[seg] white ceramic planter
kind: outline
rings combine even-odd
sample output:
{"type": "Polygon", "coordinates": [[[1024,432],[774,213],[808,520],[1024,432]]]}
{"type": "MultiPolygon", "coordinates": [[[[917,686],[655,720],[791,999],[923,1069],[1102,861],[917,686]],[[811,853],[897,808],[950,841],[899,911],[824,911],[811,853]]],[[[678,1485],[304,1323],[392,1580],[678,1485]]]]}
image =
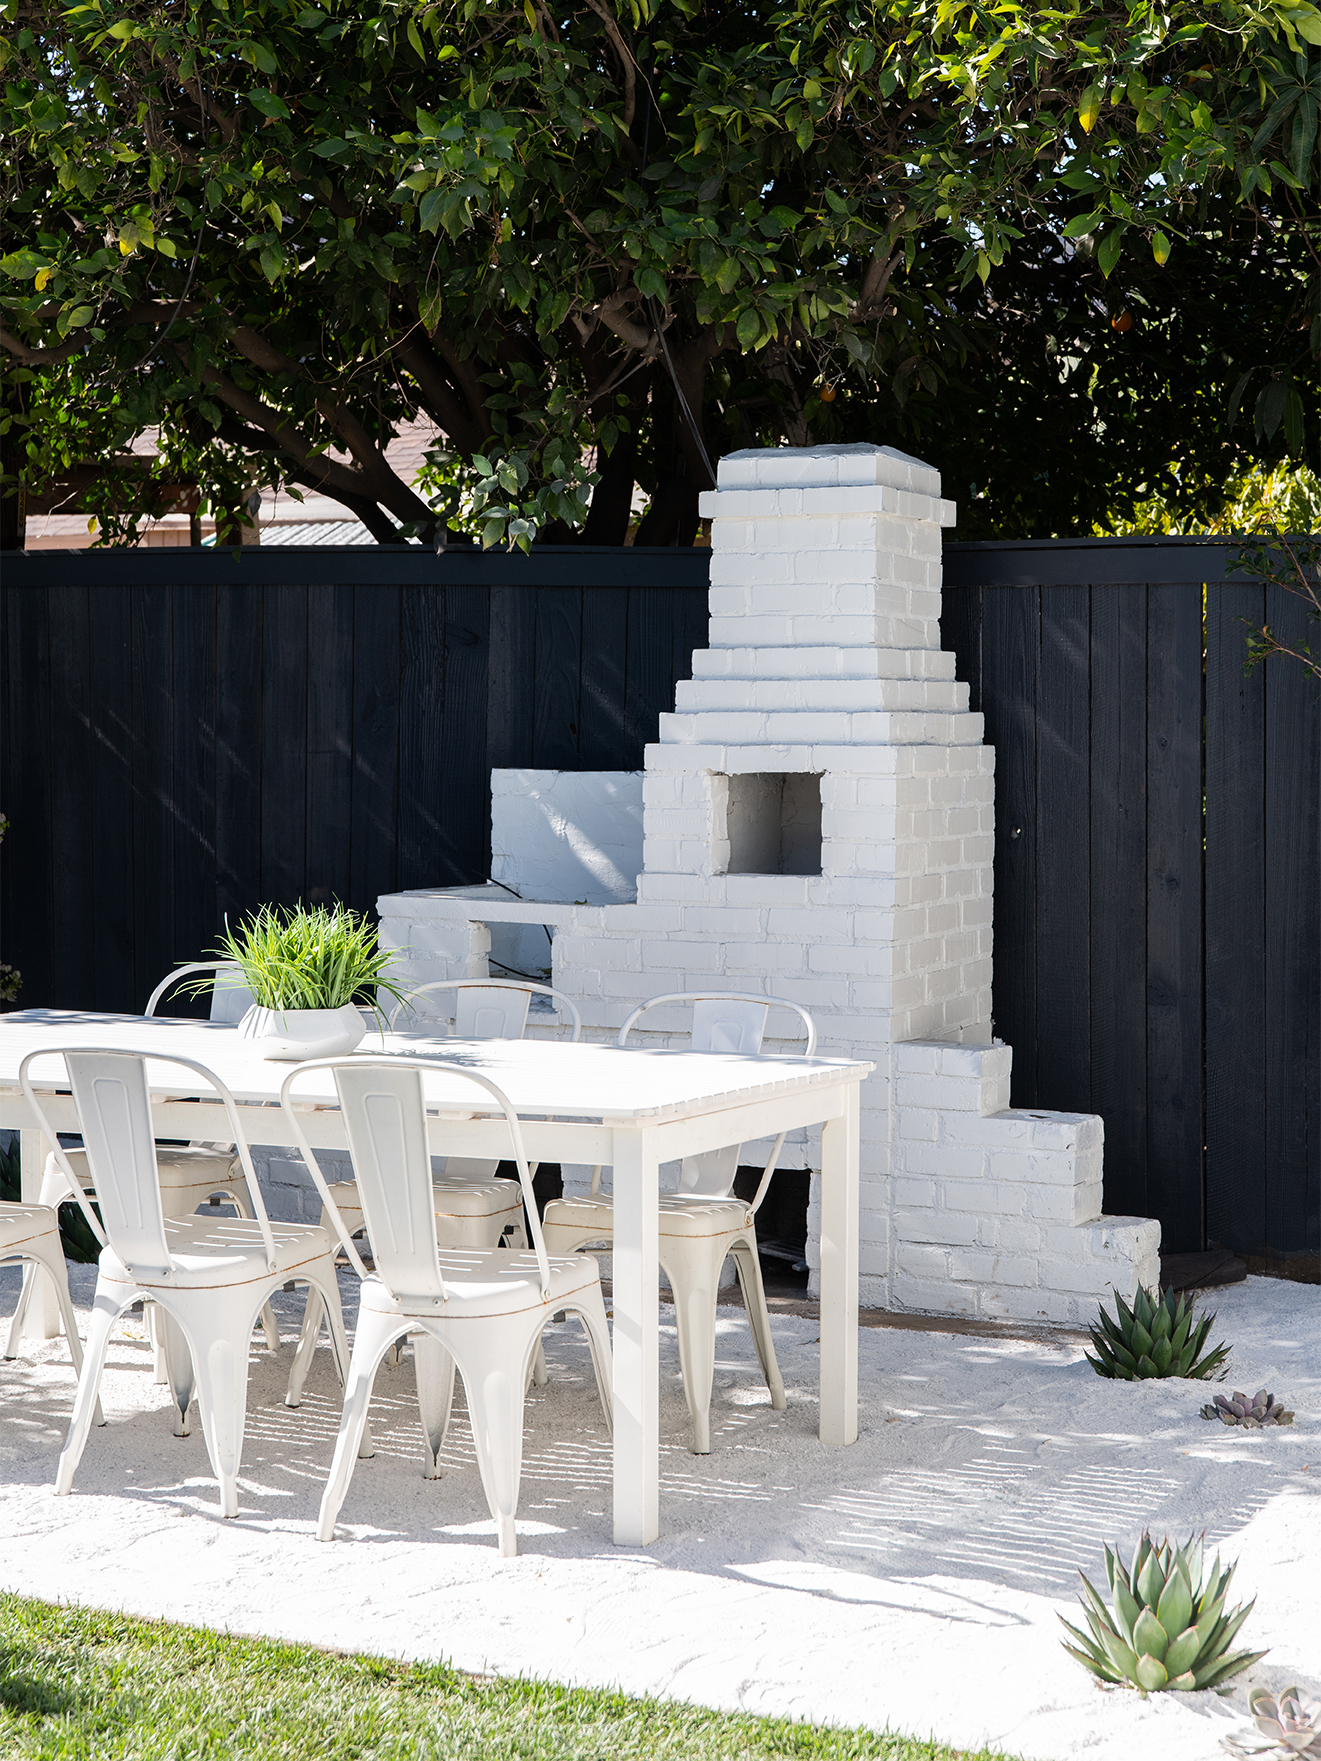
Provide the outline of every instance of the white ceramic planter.
{"type": "Polygon", "coordinates": [[[350,1003],[336,1009],[269,1010],[253,1005],[239,1022],[237,1031],[242,1037],[255,1041],[262,1057],[277,1061],[293,1061],[336,1056],[352,1051],[364,1037],[366,1025],[358,1008],[350,1003]]]}

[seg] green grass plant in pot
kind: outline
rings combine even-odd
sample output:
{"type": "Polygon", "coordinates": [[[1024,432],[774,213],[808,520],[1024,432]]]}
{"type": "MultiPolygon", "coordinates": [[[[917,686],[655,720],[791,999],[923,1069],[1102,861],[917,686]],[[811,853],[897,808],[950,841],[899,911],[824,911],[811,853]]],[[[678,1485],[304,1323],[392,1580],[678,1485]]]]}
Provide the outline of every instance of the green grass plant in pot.
{"type": "MultiPolygon", "coordinates": [[[[263,906],[235,930],[228,927],[215,954],[239,969],[232,982],[243,982],[255,1001],[238,1026],[239,1034],[257,1042],[264,1058],[291,1061],[340,1055],[354,1049],[367,1030],[361,1010],[372,1009],[385,1027],[376,999],[379,990],[400,1001],[403,995],[387,974],[393,955],[378,945],[376,928],[364,916],[339,903],[295,908],[263,906]]],[[[223,985],[227,977],[222,971],[213,982],[223,985]]],[[[210,987],[210,978],[198,982],[198,989],[210,987]]]]}

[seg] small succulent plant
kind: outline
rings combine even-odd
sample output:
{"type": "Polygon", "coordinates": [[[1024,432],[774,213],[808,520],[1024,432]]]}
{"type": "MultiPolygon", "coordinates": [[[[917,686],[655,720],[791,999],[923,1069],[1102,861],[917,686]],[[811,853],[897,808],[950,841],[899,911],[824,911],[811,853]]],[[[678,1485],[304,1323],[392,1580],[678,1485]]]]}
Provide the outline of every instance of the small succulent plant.
{"type": "Polygon", "coordinates": [[[1106,1568],[1114,1607],[1110,1609],[1084,1575],[1082,1579],[1084,1609],[1091,1637],[1060,1618],[1077,1645],[1065,1643],[1065,1649],[1105,1683],[1131,1683],[1142,1695],[1161,1690],[1191,1691],[1215,1686],[1267,1653],[1228,1650],[1254,1603],[1225,1612],[1225,1600],[1235,1567],[1221,1571],[1219,1556],[1203,1578],[1203,1539],[1193,1538],[1177,1549],[1168,1539],[1157,1546],[1145,1532],[1134,1554],[1131,1569],[1125,1569],[1115,1550],[1105,1547],[1106,1568]]]}
{"type": "Polygon", "coordinates": [[[1266,1755],[1301,1758],[1307,1761],[1321,1761],[1321,1702],[1305,1700],[1295,1685],[1275,1697],[1263,1689],[1255,1689],[1249,1697],[1249,1707],[1258,1731],[1248,1735],[1222,1738],[1222,1746],[1238,1758],[1266,1755]]]}
{"type": "Polygon", "coordinates": [[[1209,1378],[1224,1364],[1229,1347],[1221,1343],[1201,1358],[1200,1354],[1215,1318],[1214,1314],[1205,1314],[1195,1326],[1191,1300],[1170,1290],[1163,1292],[1139,1288],[1131,1309],[1116,1292],[1117,1320],[1101,1307],[1098,1325],[1088,1329],[1097,1355],[1085,1354],[1099,1376],[1131,1380],[1168,1377],[1209,1378]]]}
{"type": "Polygon", "coordinates": [[[1285,1409],[1268,1390],[1263,1389],[1250,1397],[1236,1391],[1228,1397],[1218,1393],[1212,1401],[1200,1409],[1202,1417],[1206,1419],[1220,1419],[1224,1424],[1255,1428],[1271,1425],[1289,1425],[1293,1423],[1294,1413],[1285,1409]]]}

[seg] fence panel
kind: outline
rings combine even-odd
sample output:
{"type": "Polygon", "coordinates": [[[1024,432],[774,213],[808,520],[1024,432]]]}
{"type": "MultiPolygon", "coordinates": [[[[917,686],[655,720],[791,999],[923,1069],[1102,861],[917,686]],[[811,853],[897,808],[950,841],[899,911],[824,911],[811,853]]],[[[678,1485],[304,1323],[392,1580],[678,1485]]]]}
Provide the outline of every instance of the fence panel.
{"type": "Polygon", "coordinates": [[[164,971],[211,948],[224,922],[262,902],[340,898],[366,910],[387,890],[481,880],[489,871],[489,771],[492,765],[640,769],[644,746],[706,632],[706,552],[562,550],[527,558],[400,551],[36,553],[6,558],[0,617],[5,685],[0,797],[13,825],[0,868],[5,958],[24,972],[23,1004],[137,1010],[164,971]]]}
{"type": "MultiPolygon", "coordinates": [[[[137,1009],[165,969],[212,946],[222,922],[264,900],[341,897],[366,910],[387,890],[476,880],[488,873],[490,767],[635,768],[706,632],[706,551],[564,551],[520,557],[363,551],[142,552],[8,557],[0,597],[0,802],[13,824],[0,864],[4,957],[24,971],[23,1003],[137,1009]]],[[[944,633],[997,752],[995,1030],[1014,1046],[1014,1103],[1101,1113],[1106,1125],[1106,1209],[1161,1218],[1169,1251],[1221,1244],[1296,1275],[1316,1276],[1321,1262],[1321,710],[1316,682],[1286,660],[1243,676],[1243,618],[1302,631],[1297,602],[1226,574],[1223,544],[1116,540],[947,546],[944,633]]]]}
{"type": "Polygon", "coordinates": [[[1014,1046],[1013,1103],[1100,1113],[1104,1120],[1106,1210],[1160,1217],[1167,1252],[1226,1245],[1257,1265],[1315,1279],[1321,1271],[1321,694],[1303,668],[1282,659],[1245,677],[1245,619],[1302,635],[1306,617],[1294,598],[1226,574],[1227,546],[1203,541],[1112,541],[946,547],[944,633],[996,749],[995,1031],[1014,1046]]]}

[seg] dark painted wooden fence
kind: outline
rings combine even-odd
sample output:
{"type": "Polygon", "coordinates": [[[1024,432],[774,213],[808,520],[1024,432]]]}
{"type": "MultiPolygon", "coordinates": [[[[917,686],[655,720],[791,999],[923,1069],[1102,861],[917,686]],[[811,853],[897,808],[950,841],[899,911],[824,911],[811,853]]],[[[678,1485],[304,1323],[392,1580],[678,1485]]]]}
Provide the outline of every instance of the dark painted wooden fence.
{"type": "Polygon", "coordinates": [[[494,766],[635,769],[706,633],[706,551],[549,550],[526,557],[457,552],[249,549],[231,553],[176,550],[6,556],[0,592],[0,802],[12,825],[0,862],[0,947],[24,976],[23,1003],[137,1010],[170,965],[212,948],[223,920],[265,901],[342,898],[365,910],[391,889],[482,880],[489,871],[489,770],[494,766]]]}
{"type": "Polygon", "coordinates": [[[1223,543],[1115,541],[949,547],[943,629],[996,749],[995,1030],[1014,1046],[1013,1102],[1100,1113],[1105,1121],[1106,1209],[1160,1217],[1167,1252],[1222,1245],[1296,1275],[1317,1276],[1321,1214],[1321,688],[1299,663],[1278,659],[1244,677],[1246,621],[1305,637],[1307,618],[1296,598],[1225,573],[1230,551],[1223,543]]]}
{"type": "MultiPolygon", "coordinates": [[[[531,558],[326,550],[8,556],[0,588],[0,804],[13,823],[0,863],[0,948],[25,974],[23,1002],[137,1009],[167,967],[212,945],[221,920],[260,901],[339,896],[367,909],[388,889],[474,880],[487,874],[490,767],[634,768],[706,631],[706,551],[546,551],[531,558]]],[[[997,750],[995,997],[997,1031],[1014,1046],[1014,1102],[1099,1112],[1106,1122],[1106,1208],[1160,1217],[1171,1252],[1220,1243],[1283,1268],[1314,1272],[1321,1249],[1321,724],[1316,683],[1298,665],[1279,660],[1244,679],[1243,618],[1297,631],[1304,621],[1295,601],[1225,579],[1224,545],[1113,541],[948,547],[944,631],[997,750]]]]}

